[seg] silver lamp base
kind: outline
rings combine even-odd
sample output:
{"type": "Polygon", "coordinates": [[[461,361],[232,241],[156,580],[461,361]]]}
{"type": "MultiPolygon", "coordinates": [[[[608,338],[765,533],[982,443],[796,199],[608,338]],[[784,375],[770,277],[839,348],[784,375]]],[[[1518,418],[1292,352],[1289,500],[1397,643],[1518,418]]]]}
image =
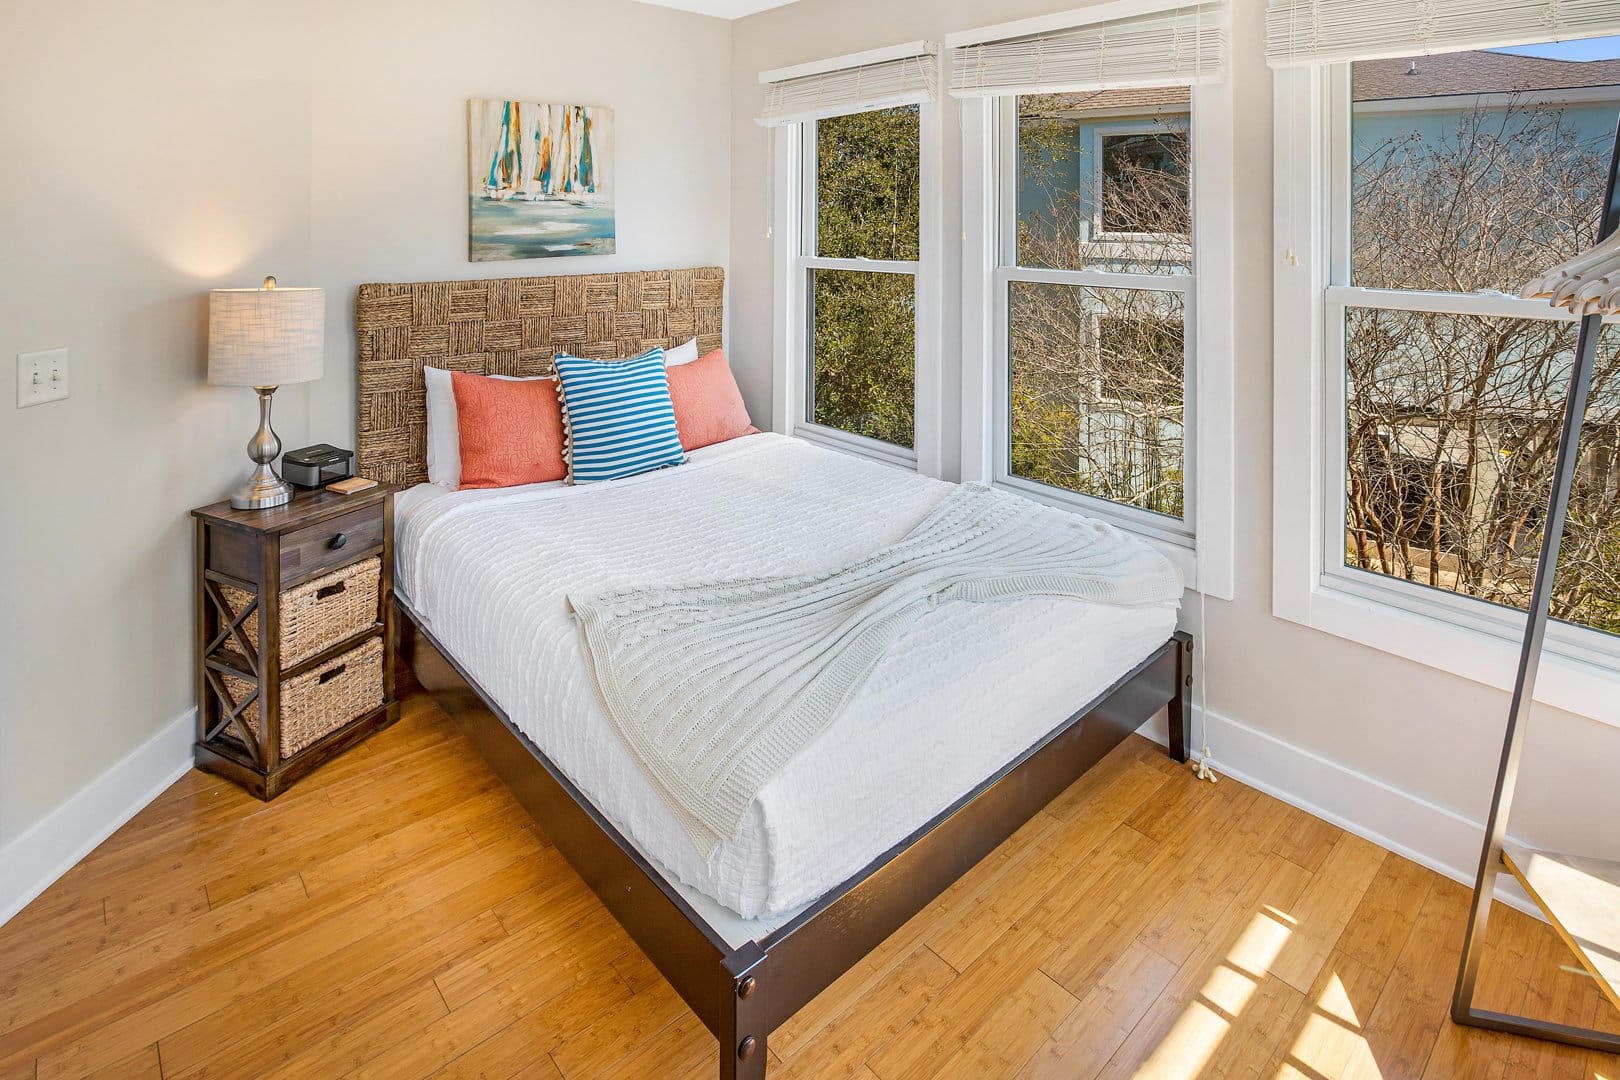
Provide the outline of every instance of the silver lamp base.
{"type": "Polygon", "coordinates": [[[248,446],[249,457],[256,463],[256,468],[248,480],[230,496],[230,505],[236,509],[266,509],[287,504],[293,497],[293,488],[275,473],[272,464],[280,453],[281,444],[271,425],[271,402],[276,386],[255,387],[260,403],[260,426],[248,446]]]}
{"type": "Polygon", "coordinates": [[[290,484],[278,477],[268,464],[261,464],[255,470],[251,477],[230,495],[230,505],[236,509],[263,509],[284,505],[291,501],[294,489],[290,484]]]}

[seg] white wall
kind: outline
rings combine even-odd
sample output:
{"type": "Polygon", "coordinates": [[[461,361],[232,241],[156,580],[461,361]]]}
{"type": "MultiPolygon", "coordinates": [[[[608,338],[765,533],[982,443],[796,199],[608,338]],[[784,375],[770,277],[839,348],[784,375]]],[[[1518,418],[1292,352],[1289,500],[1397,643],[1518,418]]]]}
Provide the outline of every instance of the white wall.
{"type": "MultiPolygon", "coordinates": [[[[252,391],[204,384],[207,289],[253,283],[270,271],[291,282],[309,275],[309,61],[295,6],[191,3],[124,6],[87,0],[42,4],[0,1],[0,455],[0,849],[192,707],[190,507],[219,499],[251,467],[244,449],[258,418],[252,391]],[[71,349],[71,397],[21,411],[14,407],[15,353],[53,346],[71,349]]],[[[277,398],[278,427],[295,446],[307,436],[305,395],[295,388],[277,398]]]]}
{"type": "Polygon", "coordinates": [[[541,2],[495,6],[387,0],[346,0],[322,6],[314,38],[312,256],[315,283],[329,289],[327,375],[312,391],[311,435],[318,440],[354,446],[353,310],[356,285],[367,282],[575,273],[726,264],[729,255],[730,23],[621,0],[585,3],[541,2]],[[505,263],[467,262],[466,100],[471,97],[583,102],[616,109],[617,254],[505,263]]]}
{"type": "Polygon", "coordinates": [[[190,507],[222,498],[249,468],[244,448],[257,420],[253,394],[204,383],[207,289],[256,284],[264,274],[328,289],[327,377],[277,394],[276,425],[288,448],[320,440],[353,446],[352,309],[361,282],[726,264],[729,252],[730,24],[622,0],[537,0],[515,5],[293,0],[264,5],[172,0],[140,4],[0,1],[0,508],[0,922],[18,886],[16,852],[53,862],[66,821],[86,829],[86,793],[129,788],[95,779],[122,761],[152,773],[146,742],[162,732],[164,761],[190,752],[179,719],[192,709],[190,507]],[[618,255],[475,265],[466,262],[466,99],[492,95],[613,105],[617,109],[618,255]],[[61,345],[72,349],[72,397],[24,411],[12,408],[16,352],[61,345]]]}
{"type": "MultiPolygon", "coordinates": [[[[1472,875],[1479,834],[1467,821],[1484,818],[1508,703],[1504,693],[1275,618],[1270,613],[1272,406],[1272,87],[1263,56],[1263,0],[1233,0],[1237,185],[1236,432],[1238,555],[1235,603],[1211,602],[1206,635],[1211,748],[1217,760],[1282,793],[1363,827],[1427,860],[1472,875]]],[[[1075,7],[1080,0],[802,0],[737,22],[734,33],[731,301],[732,357],[754,415],[765,415],[771,392],[771,248],[766,240],[767,134],[752,122],[761,104],[759,71],[957,31],[1075,7]]],[[[1620,787],[1611,780],[1620,755],[1620,729],[1543,708],[1535,713],[1512,831],[1523,838],[1572,850],[1620,855],[1620,787]]],[[[961,180],[960,108],[945,101],[945,258],[959,261],[961,180]]],[[[959,410],[960,356],[946,355],[948,445],[959,410]]]]}

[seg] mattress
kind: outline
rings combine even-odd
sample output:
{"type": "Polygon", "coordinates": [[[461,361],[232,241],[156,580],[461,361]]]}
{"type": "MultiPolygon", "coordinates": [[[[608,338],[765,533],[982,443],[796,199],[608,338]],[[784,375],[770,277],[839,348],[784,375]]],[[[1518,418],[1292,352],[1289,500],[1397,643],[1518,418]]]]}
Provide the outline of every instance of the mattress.
{"type": "Polygon", "coordinates": [[[626,586],[830,570],[901,538],[952,488],[950,484],[766,432],[694,452],[686,465],[611,483],[570,487],[555,483],[488,491],[451,491],[424,484],[400,494],[396,503],[396,585],[435,638],[506,714],[634,845],[672,879],[748,920],[792,912],[849,877],[1054,729],[1147,657],[1175,629],[1175,604],[1122,608],[1057,598],[1031,598],[996,604],[941,603],[898,640],[845,711],[761,789],[736,834],[705,860],[633,761],[604,713],[564,596],[626,586]]]}

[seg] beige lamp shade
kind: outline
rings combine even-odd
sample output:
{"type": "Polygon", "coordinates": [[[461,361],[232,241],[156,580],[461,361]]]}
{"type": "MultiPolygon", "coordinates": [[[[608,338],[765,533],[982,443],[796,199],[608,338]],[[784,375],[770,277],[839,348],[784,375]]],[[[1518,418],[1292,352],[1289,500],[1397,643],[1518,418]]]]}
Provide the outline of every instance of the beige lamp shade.
{"type": "Polygon", "coordinates": [[[210,295],[208,382],[221,385],[274,386],[318,379],[322,375],[324,334],[324,289],[275,287],[269,278],[266,287],[257,289],[215,289],[210,295]]]}

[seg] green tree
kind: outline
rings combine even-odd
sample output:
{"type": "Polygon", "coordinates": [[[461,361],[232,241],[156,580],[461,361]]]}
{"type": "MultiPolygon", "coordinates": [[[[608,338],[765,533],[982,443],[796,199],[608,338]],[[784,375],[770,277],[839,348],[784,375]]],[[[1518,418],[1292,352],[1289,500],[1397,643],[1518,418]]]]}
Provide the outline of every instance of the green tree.
{"type": "MultiPolygon", "coordinates": [[[[915,279],[910,275],[847,270],[814,270],[812,276],[814,381],[814,419],[819,423],[905,447],[914,445],[915,279]]],[[[815,254],[834,258],[915,261],[919,255],[919,118],[916,106],[834,117],[817,123],[815,254]]]]}

